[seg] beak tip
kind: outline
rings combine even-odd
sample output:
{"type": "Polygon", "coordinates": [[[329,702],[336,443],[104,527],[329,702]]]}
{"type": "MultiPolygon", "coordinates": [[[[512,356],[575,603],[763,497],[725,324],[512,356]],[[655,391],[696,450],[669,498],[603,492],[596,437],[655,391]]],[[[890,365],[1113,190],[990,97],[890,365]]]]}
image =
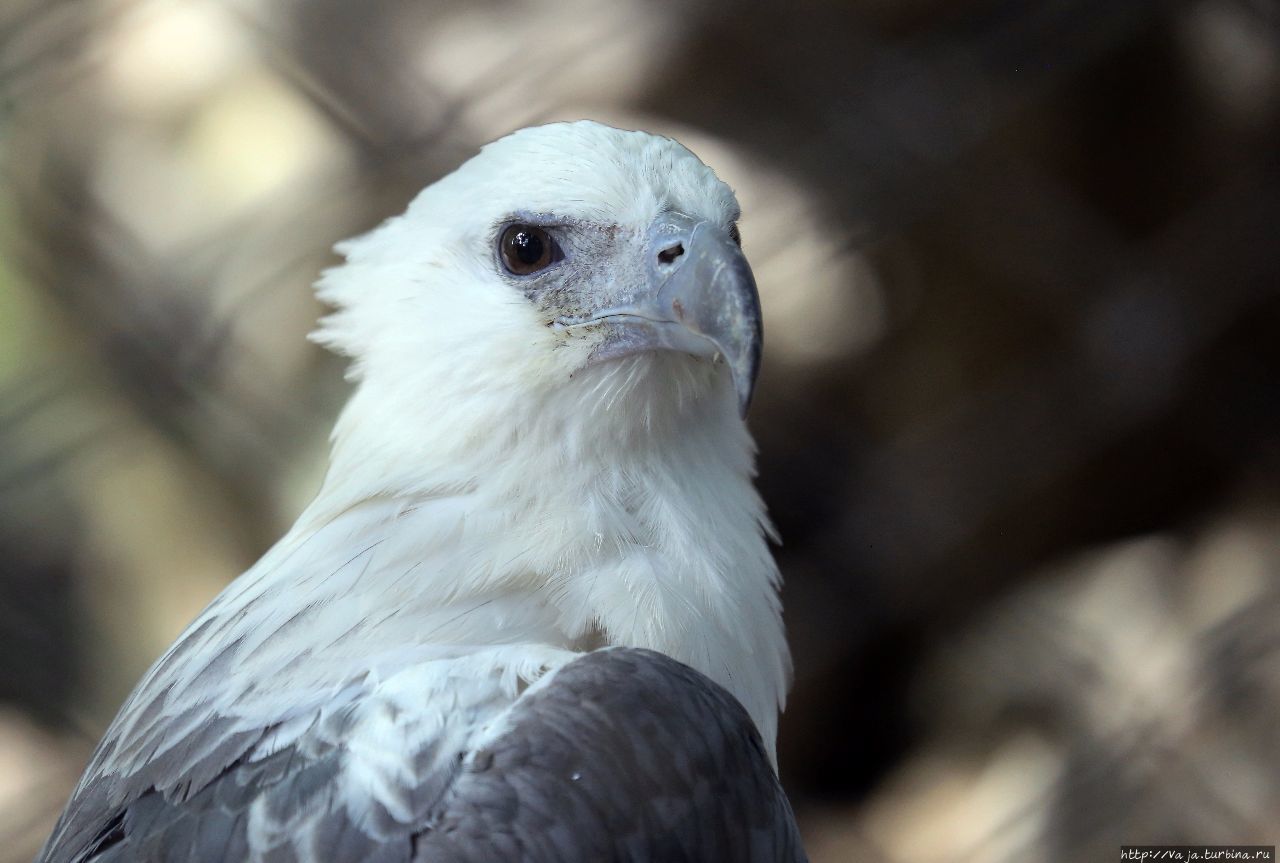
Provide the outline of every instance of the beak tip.
{"type": "Polygon", "coordinates": [[[730,362],[730,372],[737,399],[740,418],[745,420],[752,402],[760,364],[759,339],[757,335],[756,349],[752,351],[750,356],[746,357],[744,362],[730,362]]]}

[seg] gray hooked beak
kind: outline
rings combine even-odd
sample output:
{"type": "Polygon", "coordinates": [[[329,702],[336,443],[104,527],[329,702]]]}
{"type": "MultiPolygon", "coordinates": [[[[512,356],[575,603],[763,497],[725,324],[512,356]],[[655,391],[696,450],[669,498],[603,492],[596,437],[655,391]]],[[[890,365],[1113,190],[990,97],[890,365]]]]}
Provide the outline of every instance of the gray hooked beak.
{"type": "Polygon", "coordinates": [[[615,358],[653,350],[666,349],[714,359],[722,358],[729,367],[741,416],[746,417],[761,360],[762,328],[759,298],[752,272],[738,244],[720,226],[675,212],[661,214],[649,228],[646,245],[646,285],[628,301],[596,312],[591,320],[608,322],[611,332],[593,356],[593,361],[615,358]]]}

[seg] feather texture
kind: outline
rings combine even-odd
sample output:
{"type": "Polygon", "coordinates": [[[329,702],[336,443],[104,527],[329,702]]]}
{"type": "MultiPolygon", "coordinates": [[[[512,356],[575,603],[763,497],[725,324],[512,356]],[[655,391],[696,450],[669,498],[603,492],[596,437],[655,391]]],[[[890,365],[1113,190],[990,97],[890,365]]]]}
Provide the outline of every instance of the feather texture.
{"type": "Polygon", "coordinates": [[[216,599],[147,673],[108,730],[41,858],[49,863],[91,860],[800,859],[794,826],[773,774],[775,730],[790,672],[764,507],[753,487],[754,450],[724,366],[671,352],[591,365],[592,336],[554,328],[546,311],[495,270],[493,231],[522,212],[550,213],[592,241],[555,276],[579,295],[634,271],[632,239],[662,210],[677,209],[728,225],[738,214],[733,194],[694,156],[672,140],[583,122],[522,131],[497,143],[419,196],[404,215],[341,247],[348,263],[321,278],[319,294],[336,308],[316,338],[351,357],[358,387],[335,427],[330,470],[317,497],[282,541],[216,599]],[[601,644],[640,649],[590,651],[601,644]]]}
{"type": "MultiPolygon", "coordinates": [[[[746,863],[785,863],[804,859],[792,817],[752,722],[732,696],[693,670],[651,651],[605,648],[572,661],[500,709],[496,716],[455,740],[415,727],[425,720],[413,707],[414,674],[394,684],[395,693],[369,692],[348,709],[319,712],[289,744],[271,751],[249,745],[221,772],[183,796],[148,788],[141,777],[129,782],[128,800],[92,835],[82,830],[47,858],[51,861],[174,863],[232,860],[348,861],[562,861],[742,861],[746,863]],[[358,810],[344,794],[359,761],[378,804],[358,810]]],[[[471,711],[498,695],[501,685],[478,686],[468,677],[468,693],[454,707],[463,714],[451,725],[462,728],[471,711]]],[[[103,795],[90,786],[83,802],[100,808],[103,795]]],[[[434,694],[422,693],[427,703],[438,703],[434,694]]]]}

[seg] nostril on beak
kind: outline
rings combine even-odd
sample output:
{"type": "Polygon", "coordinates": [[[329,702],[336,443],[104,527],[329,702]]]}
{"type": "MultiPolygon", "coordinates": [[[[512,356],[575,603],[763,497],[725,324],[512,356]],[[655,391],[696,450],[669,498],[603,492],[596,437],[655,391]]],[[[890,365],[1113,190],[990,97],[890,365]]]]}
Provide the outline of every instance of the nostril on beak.
{"type": "Polygon", "coordinates": [[[660,263],[668,265],[674,263],[676,259],[684,253],[684,248],[682,243],[677,243],[659,251],[657,256],[660,263]]]}

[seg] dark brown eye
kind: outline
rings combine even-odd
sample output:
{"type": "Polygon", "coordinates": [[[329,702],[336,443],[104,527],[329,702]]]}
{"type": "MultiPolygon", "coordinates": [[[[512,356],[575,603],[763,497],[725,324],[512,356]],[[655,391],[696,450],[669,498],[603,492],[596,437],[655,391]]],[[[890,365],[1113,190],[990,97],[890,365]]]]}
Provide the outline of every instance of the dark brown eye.
{"type": "Polygon", "coordinates": [[[740,247],[742,243],[741,236],[737,223],[735,223],[730,226],[729,234],[734,243],[740,247]]]}
{"type": "Polygon", "coordinates": [[[503,232],[500,239],[500,251],[503,263],[510,272],[517,275],[527,275],[546,268],[553,261],[554,241],[547,231],[539,227],[522,224],[515,224],[507,227],[503,232]]]}

